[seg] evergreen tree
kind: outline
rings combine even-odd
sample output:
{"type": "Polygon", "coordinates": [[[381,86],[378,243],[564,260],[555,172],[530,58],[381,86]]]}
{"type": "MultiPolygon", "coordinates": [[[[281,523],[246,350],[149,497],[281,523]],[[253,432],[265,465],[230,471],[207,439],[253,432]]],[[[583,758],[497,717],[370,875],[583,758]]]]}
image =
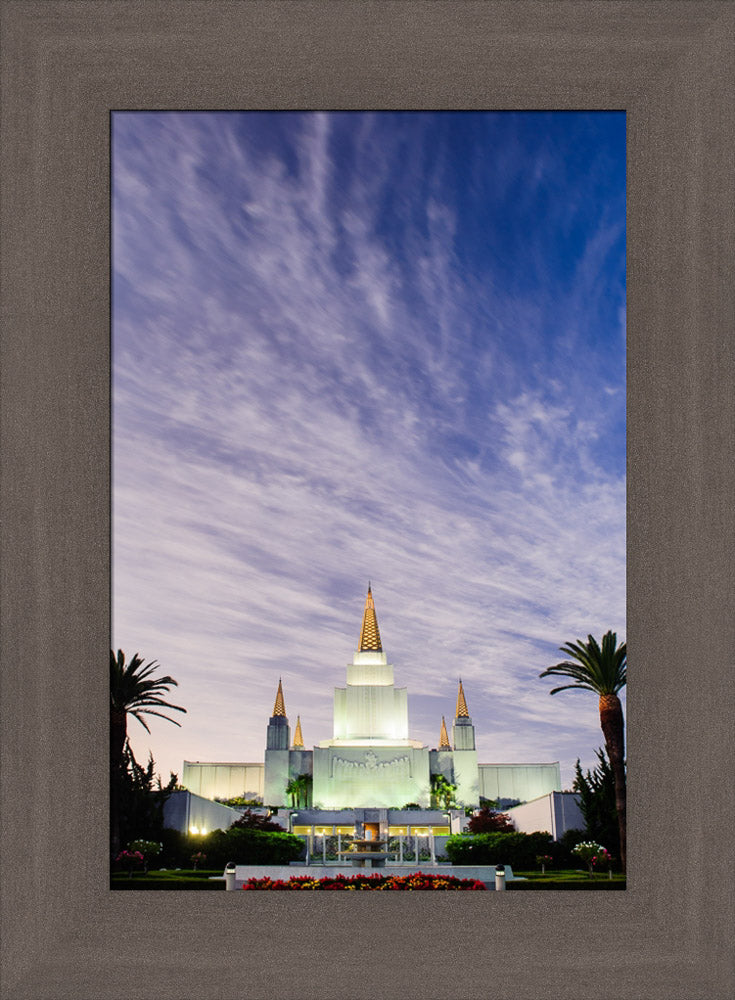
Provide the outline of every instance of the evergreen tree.
{"type": "Polygon", "coordinates": [[[594,769],[583,774],[578,758],[575,767],[576,774],[572,789],[580,794],[580,809],[585,821],[585,836],[605,846],[614,857],[620,858],[619,826],[616,808],[615,777],[607,755],[603,749],[599,748],[595,751],[599,763],[594,769]]]}
{"type": "Polygon", "coordinates": [[[120,847],[126,847],[132,840],[139,839],[161,841],[163,827],[163,804],[176,787],[178,779],[172,772],[169,781],[164,788],[154,773],[155,764],[151,753],[145,767],[137,762],[127,740],[123,752],[124,766],[112,777],[117,785],[118,800],[121,807],[119,823],[120,847]]]}

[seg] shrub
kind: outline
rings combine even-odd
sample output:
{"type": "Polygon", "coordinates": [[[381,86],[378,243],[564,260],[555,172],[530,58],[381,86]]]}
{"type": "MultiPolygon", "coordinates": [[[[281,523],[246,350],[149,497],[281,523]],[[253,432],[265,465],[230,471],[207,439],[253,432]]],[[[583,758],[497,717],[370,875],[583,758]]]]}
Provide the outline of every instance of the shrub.
{"type": "Polygon", "coordinates": [[[563,833],[559,840],[560,845],[568,852],[570,860],[572,856],[571,852],[574,847],[586,839],[585,831],[580,829],[569,829],[563,833]]]}
{"type": "Polygon", "coordinates": [[[470,832],[474,834],[494,832],[513,832],[516,828],[514,824],[508,815],[504,813],[495,811],[491,808],[483,808],[478,812],[472,816],[467,825],[470,832]]]}
{"type": "Polygon", "coordinates": [[[300,858],[304,851],[304,843],[299,837],[283,832],[266,831],[245,827],[232,827],[226,831],[218,830],[198,839],[198,843],[207,855],[207,862],[210,867],[216,869],[223,868],[230,861],[240,864],[287,864],[300,858]]]}
{"type": "Polygon", "coordinates": [[[252,798],[247,798],[243,796],[238,796],[227,798],[219,797],[215,796],[214,801],[233,808],[238,808],[256,806],[262,806],[262,798],[258,797],[252,798]]]}
{"type": "Polygon", "coordinates": [[[164,828],[161,833],[160,838],[162,845],[162,851],[157,862],[159,867],[167,868],[188,867],[189,861],[192,851],[192,845],[188,834],[169,828],[164,828]]]}
{"type": "Polygon", "coordinates": [[[609,852],[601,845],[591,841],[579,843],[574,849],[572,853],[585,863],[587,864],[590,877],[593,875],[593,870],[595,866],[607,869],[612,869],[612,861],[609,852]]]}
{"type": "Polygon", "coordinates": [[[283,827],[271,821],[268,816],[253,812],[249,807],[243,813],[241,817],[233,823],[229,829],[238,828],[247,828],[258,829],[267,831],[284,832],[283,827]]]}
{"type": "Polygon", "coordinates": [[[454,865],[489,865],[506,864],[515,869],[531,869],[535,867],[537,855],[543,854],[555,856],[554,846],[549,833],[496,832],[492,833],[454,835],[446,842],[446,853],[454,865]]]}
{"type": "Polygon", "coordinates": [[[134,870],[143,865],[144,859],[143,854],[139,851],[122,850],[115,858],[115,862],[128,871],[131,878],[134,870]]]}
{"type": "Polygon", "coordinates": [[[138,839],[129,843],[128,849],[132,851],[139,851],[143,854],[145,858],[150,858],[160,854],[164,844],[160,841],[151,841],[142,839],[138,839]]]}
{"type": "Polygon", "coordinates": [[[146,874],[154,859],[161,853],[163,847],[162,841],[151,841],[142,839],[138,839],[131,842],[128,846],[129,850],[140,853],[142,856],[143,869],[146,874]]]}

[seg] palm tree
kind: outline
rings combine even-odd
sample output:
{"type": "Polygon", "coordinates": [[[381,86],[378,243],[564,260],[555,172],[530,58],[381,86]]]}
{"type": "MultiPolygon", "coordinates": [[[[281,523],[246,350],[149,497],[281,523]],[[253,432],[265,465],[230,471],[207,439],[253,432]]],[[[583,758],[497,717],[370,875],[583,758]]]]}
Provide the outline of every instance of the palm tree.
{"type": "Polygon", "coordinates": [[[301,798],[299,804],[305,807],[308,807],[312,789],[313,781],[312,775],[307,773],[299,775],[298,780],[300,784],[300,790],[301,798]]]}
{"type": "Polygon", "coordinates": [[[158,677],[151,676],[158,666],[156,660],[144,665],[142,658],[136,653],[126,665],[123,650],[118,650],[117,655],[111,650],[110,663],[110,744],[111,772],[111,818],[113,851],[117,851],[119,836],[119,788],[125,768],[125,749],[127,738],[127,718],[129,714],[136,718],[150,734],[149,728],[142,715],[154,715],[165,719],[176,725],[181,725],[156,709],[165,708],[186,713],[186,709],[166,702],[163,698],[171,686],[177,686],[177,682],[170,676],[158,677]]]}
{"type": "Polygon", "coordinates": [[[297,805],[301,787],[299,780],[296,777],[289,780],[286,786],[285,793],[291,797],[291,807],[295,809],[297,805]]]}
{"type": "Polygon", "coordinates": [[[624,872],[626,863],[626,786],[624,744],[624,725],[622,708],[618,693],[626,684],[626,642],[617,647],[617,634],[609,630],[603,637],[601,647],[590,634],[587,642],[579,641],[566,644],[559,649],[571,658],[545,670],[538,676],[542,677],[554,675],[572,678],[574,683],[560,686],[551,690],[550,695],[569,688],[589,690],[599,695],[600,724],[605,738],[607,752],[614,776],[616,809],[619,827],[621,864],[624,872]]]}
{"type": "Polygon", "coordinates": [[[438,805],[443,804],[443,808],[447,810],[456,807],[455,794],[457,790],[457,785],[448,782],[444,775],[438,773],[431,776],[431,799],[438,805]]]}
{"type": "Polygon", "coordinates": [[[309,774],[300,774],[299,776],[291,779],[288,783],[285,790],[287,794],[291,797],[291,804],[294,808],[303,806],[307,807],[312,784],[312,776],[309,774]]]}

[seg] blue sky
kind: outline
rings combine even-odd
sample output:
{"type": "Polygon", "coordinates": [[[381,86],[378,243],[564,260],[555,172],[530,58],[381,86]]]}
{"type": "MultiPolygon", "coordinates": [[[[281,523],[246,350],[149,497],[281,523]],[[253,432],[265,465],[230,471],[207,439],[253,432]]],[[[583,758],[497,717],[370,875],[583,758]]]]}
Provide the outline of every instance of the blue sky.
{"type": "Polygon", "coordinates": [[[575,758],[592,767],[602,739],[595,696],[575,691],[549,697],[552,682],[537,675],[560,658],[561,643],[612,629],[625,637],[625,119],[623,113],[175,113],[119,112],[113,116],[113,646],[157,661],[180,682],[171,700],[188,708],[180,729],[152,718],[150,737],[134,719],[129,726],[135,754],[144,761],[150,747],[163,778],[189,760],[261,761],[279,676],[292,728],[299,713],[307,746],[332,736],[332,696],[356,647],[368,579],[372,584],[382,639],[400,686],[408,687],[410,735],[436,747],[442,715],[451,721],[461,676],[483,763],[561,760],[563,787],[571,785],[575,758]]]}

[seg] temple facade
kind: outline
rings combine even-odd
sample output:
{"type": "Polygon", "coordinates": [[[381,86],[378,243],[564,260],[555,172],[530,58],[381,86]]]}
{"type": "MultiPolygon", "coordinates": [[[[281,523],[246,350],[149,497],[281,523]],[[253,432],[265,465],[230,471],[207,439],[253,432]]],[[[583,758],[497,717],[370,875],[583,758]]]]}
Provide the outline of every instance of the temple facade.
{"type": "Polygon", "coordinates": [[[439,801],[441,787],[451,786],[455,807],[478,807],[481,798],[496,800],[501,806],[532,800],[561,788],[559,762],[524,764],[478,764],[475,730],[460,679],[450,741],[444,716],[441,721],[438,745],[434,750],[409,736],[407,688],[395,686],[394,670],[383,650],[373,596],[369,585],[357,649],[347,667],[345,687],[334,688],[333,734],[309,750],[304,747],[299,716],[292,736],[280,679],[272,715],[267,724],[264,763],[220,763],[184,762],[182,785],[192,792],[210,799],[240,796],[260,799],[265,805],[279,807],[297,804],[314,810],[375,809],[400,809],[406,804],[426,810],[439,801]]]}

